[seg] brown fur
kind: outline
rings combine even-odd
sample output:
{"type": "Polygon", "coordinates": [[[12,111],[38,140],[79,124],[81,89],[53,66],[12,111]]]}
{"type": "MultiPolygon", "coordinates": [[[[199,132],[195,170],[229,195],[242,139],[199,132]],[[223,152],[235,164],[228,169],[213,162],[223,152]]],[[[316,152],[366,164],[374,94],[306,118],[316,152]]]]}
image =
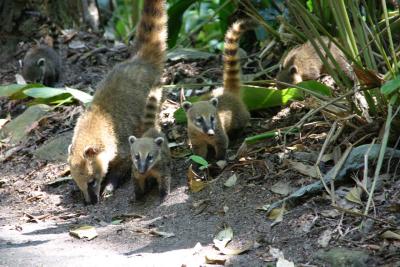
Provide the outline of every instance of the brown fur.
{"type": "Polygon", "coordinates": [[[23,60],[23,64],[22,73],[23,77],[29,82],[38,82],[50,86],[54,85],[59,79],[61,66],[61,61],[59,56],[51,47],[44,45],[35,46],[29,49],[23,60]]]}
{"type": "MultiPolygon", "coordinates": [[[[277,81],[280,81],[291,84],[297,84],[303,81],[310,80],[316,80],[323,74],[328,74],[321,59],[310,41],[291,49],[283,61],[282,69],[276,77],[277,81]]],[[[329,49],[333,57],[337,62],[339,66],[350,79],[352,79],[352,71],[351,66],[347,61],[342,51],[332,42],[326,37],[322,37],[322,40],[329,49]]],[[[327,59],[330,62],[329,58],[327,57],[324,49],[320,47],[321,52],[327,59]]],[[[287,86],[278,83],[277,86],[279,89],[286,88],[287,86]]],[[[331,68],[335,69],[334,64],[330,64],[331,68]]],[[[318,40],[316,40],[317,44],[318,40]]]]}
{"type": "Polygon", "coordinates": [[[165,8],[165,0],[145,0],[144,9],[138,26],[135,40],[136,54],[130,59],[115,66],[102,81],[98,87],[91,105],[78,120],[74,133],[68,161],[70,166],[72,176],[83,193],[86,203],[97,203],[102,186],[106,186],[107,190],[111,191],[125,178],[129,177],[132,164],[130,154],[128,138],[130,134],[141,135],[140,127],[146,100],[150,89],[160,84],[160,78],[164,63],[166,44],[166,24],[167,18],[165,8]]]}
{"type": "Polygon", "coordinates": [[[158,129],[157,115],[159,112],[159,106],[160,100],[154,95],[150,95],[145,106],[143,125],[146,131],[141,138],[136,138],[134,135],[129,137],[132,161],[133,161],[132,178],[134,183],[135,199],[138,200],[142,198],[148,189],[149,181],[150,178],[155,178],[158,184],[160,199],[161,202],[170,191],[171,169],[171,158],[166,136],[158,129]]]}
{"type": "Polygon", "coordinates": [[[209,145],[214,148],[216,160],[225,158],[227,149],[229,144],[229,139],[233,134],[242,130],[247,126],[250,116],[248,111],[240,97],[240,59],[238,55],[238,45],[239,39],[248,24],[248,21],[238,21],[232,25],[225,35],[224,58],[224,89],[222,95],[207,101],[200,101],[192,104],[188,102],[184,102],[182,106],[186,113],[188,124],[188,134],[194,154],[207,158],[209,145]]]}

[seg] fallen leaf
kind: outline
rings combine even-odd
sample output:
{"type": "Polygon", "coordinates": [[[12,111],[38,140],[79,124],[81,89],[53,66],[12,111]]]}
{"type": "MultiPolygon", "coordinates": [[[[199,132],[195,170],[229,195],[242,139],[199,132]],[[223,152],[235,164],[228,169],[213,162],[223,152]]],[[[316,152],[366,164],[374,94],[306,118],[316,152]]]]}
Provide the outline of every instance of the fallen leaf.
{"type": "Polygon", "coordinates": [[[1,130],[3,126],[11,120],[9,119],[0,119],[0,128],[1,130]]]}
{"type": "Polygon", "coordinates": [[[225,265],[226,259],[225,260],[224,256],[213,254],[208,254],[210,255],[205,255],[205,260],[206,264],[212,264],[221,265],[225,265]]]}
{"type": "Polygon", "coordinates": [[[272,210],[271,211],[268,215],[268,218],[275,221],[271,224],[271,227],[283,221],[283,216],[286,210],[285,211],[285,206],[284,204],[282,208],[276,208],[272,210]]]}
{"type": "Polygon", "coordinates": [[[301,174],[309,176],[315,178],[319,178],[318,173],[314,166],[305,164],[297,161],[287,160],[288,165],[293,169],[301,173],[301,174]]]}
{"type": "Polygon", "coordinates": [[[274,259],[283,258],[284,258],[284,254],[283,253],[280,249],[272,247],[270,247],[269,250],[269,252],[274,259]]]}
{"type": "Polygon", "coordinates": [[[94,226],[85,225],[78,228],[71,230],[70,231],[70,235],[71,235],[80,239],[85,238],[86,238],[89,240],[95,239],[94,238],[98,235],[94,226]]]}
{"type": "Polygon", "coordinates": [[[276,183],[269,189],[273,192],[277,194],[279,194],[285,196],[289,195],[289,194],[292,190],[289,183],[288,182],[284,182],[280,181],[276,183]]]}
{"type": "Polygon", "coordinates": [[[323,231],[319,238],[318,239],[318,243],[322,248],[326,248],[329,244],[330,240],[331,240],[333,231],[329,229],[323,231]]]}
{"type": "Polygon", "coordinates": [[[389,231],[385,231],[381,236],[382,238],[387,239],[391,239],[400,240],[400,235],[399,233],[388,230],[389,231]]]}
{"type": "Polygon", "coordinates": [[[227,247],[219,248],[220,252],[225,255],[239,255],[251,249],[252,248],[254,243],[253,242],[249,242],[239,248],[233,248],[227,247]]]}
{"type": "Polygon", "coordinates": [[[348,201],[358,204],[362,205],[361,196],[362,191],[361,188],[357,187],[353,187],[347,194],[345,197],[348,201]]]}
{"type": "Polygon", "coordinates": [[[329,209],[331,210],[325,210],[320,212],[322,216],[329,218],[334,218],[338,217],[341,213],[338,210],[334,209],[329,209]]]}
{"type": "Polygon", "coordinates": [[[168,238],[176,236],[174,235],[176,234],[172,233],[160,231],[153,229],[152,231],[151,229],[149,233],[155,235],[165,238],[168,238]]]}
{"type": "Polygon", "coordinates": [[[214,243],[217,248],[221,250],[223,248],[232,240],[233,236],[233,229],[229,226],[223,230],[218,233],[213,240],[214,243]]]}
{"type": "Polygon", "coordinates": [[[195,193],[200,191],[203,190],[207,183],[202,180],[200,176],[196,173],[194,171],[192,167],[192,165],[190,165],[188,169],[188,174],[187,172],[188,180],[188,185],[190,190],[195,193]]]}
{"type": "Polygon", "coordinates": [[[224,184],[224,186],[229,187],[231,187],[235,185],[237,181],[237,177],[236,174],[232,174],[234,175],[230,176],[224,184]]]}

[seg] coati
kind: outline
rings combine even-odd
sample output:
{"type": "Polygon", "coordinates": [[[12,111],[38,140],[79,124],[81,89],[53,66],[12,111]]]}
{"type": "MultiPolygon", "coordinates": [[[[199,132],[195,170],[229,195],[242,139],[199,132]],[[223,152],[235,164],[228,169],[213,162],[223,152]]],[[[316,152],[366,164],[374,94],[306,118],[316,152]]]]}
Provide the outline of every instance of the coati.
{"type": "Polygon", "coordinates": [[[150,89],[159,85],[162,71],[164,66],[167,34],[166,24],[167,20],[165,0],[145,0],[141,18],[137,28],[136,36],[134,41],[135,53],[130,59],[115,66],[99,84],[90,107],[81,115],[76,124],[68,158],[71,174],[84,196],[85,202],[94,204],[98,202],[101,190],[112,191],[120,182],[129,177],[132,163],[130,153],[128,138],[131,134],[137,135],[141,134],[140,128],[143,111],[150,89]]]}
{"type": "MultiPolygon", "coordinates": [[[[281,71],[277,75],[276,80],[292,84],[297,84],[303,81],[310,80],[316,80],[323,74],[328,74],[321,59],[310,41],[307,42],[290,50],[286,57],[284,58],[281,71]]],[[[350,79],[353,79],[351,66],[342,51],[331,41],[326,37],[322,37],[322,40],[329,49],[333,57],[337,62],[339,66],[350,79]]],[[[330,62],[329,58],[327,57],[324,49],[320,47],[320,51],[327,59],[330,62]]],[[[277,83],[277,87],[280,89],[286,88],[287,86],[277,83]]],[[[333,69],[335,69],[334,64],[330,64],[333,69]]],[[[318,40],[316,40],[317,44],[318,40]]]]}
{"type": "Polygon", "coordinates": [[[157,98],[153,96],[150,96],[146,105],[143,120],[143,124],[145,132],[141,138],[138,138],[134,136],[129,136],[129,140],[133,165],[132,172],[132,176],[134,187],[135,199],[137,200],[141,199],[149,188],[150,183],[149,179],[154,178],[157,180],[160,199],[161,203],[170,191],[171,169],[171,156],[166,137],[157,127],[156,122],[156,113],[159,112],[158,107],[159,107],[157,98]]]}
{"type": "Polygon", "coordinates": [[[208,101],[200,101],[195,103],[183,102],[182,106],[187,116],[188,136],[190,140],[194,154],[207,158],[208,154],[208,145],[214,148],[216,160],[225,158],[229,140],[228,136],[243,129],[247,126],[250,116],[249,112],[240,97],[240,60],[238,55],[239,39],[241,35],[247,28],[251,24],[247,21],[241,20],[234,23],[228,30],[225,36],[224,47],[223,93],[220,96],[212,98],[208,101]]]}
{"type": "Polygon", "coordinates": [[[54,49],[46,45],[38,45],[40,46],[35,46],[28,50],[23,60],[22,73],[23,77],[29,82],[39,82],[43,84],[48,86],[52,86],[59,80],[61,65],[61,61],[59,55],[54,50],[54,49]]]}

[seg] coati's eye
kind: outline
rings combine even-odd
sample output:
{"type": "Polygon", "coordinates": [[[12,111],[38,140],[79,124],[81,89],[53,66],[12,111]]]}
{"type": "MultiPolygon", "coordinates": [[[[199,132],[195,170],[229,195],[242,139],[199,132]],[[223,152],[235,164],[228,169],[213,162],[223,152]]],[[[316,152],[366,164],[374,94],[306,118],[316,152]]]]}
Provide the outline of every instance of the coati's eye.
{"type": "Polygon", "coordinates": [[[136,154],[135,157],[136,160],[140,160],[140,155],[138,154],[136,154]]]}
{"type": "Polygon", "coordinates": [[[154,160],[153,159],[153,155],[148,154],[147,159],[150,161],[154,160]]]}
{"type": "Polygon", "coordinates": [[[201,117],[197,117],[196,120],[196,122],[200,124],[203,120],[203,118],[201,117]]]}
{"type": "Polygon", "coordinates": [[[213,122],[215,120],[215,116],[213,115],[210,116],[210,121],[213,122]]]}

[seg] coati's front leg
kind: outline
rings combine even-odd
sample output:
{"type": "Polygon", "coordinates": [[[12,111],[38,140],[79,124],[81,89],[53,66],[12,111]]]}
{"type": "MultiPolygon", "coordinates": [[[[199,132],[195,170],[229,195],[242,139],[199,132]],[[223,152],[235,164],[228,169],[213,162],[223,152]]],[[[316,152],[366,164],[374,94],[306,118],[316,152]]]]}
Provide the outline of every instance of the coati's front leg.
{"type": "Polygon", "coordinates": [[[226,156],[227,149],[229,144],[229,140],[227,135],[224,133],[222,133],[215,138],[214,147],[213,145],[215,152],[215,158],[218,160],[224,160],[226,156]]]}
{"type": "Polygon", "coordinates": [[[194,154],[202,157],[205,158],[207,157],[208,150],[208,146],[207,143],[200,141],[191,138],[192,148],[194,154]]]}
{"type": "Polygon", "coordinates": [[[134,196],[135,200],[139,200],[143,198],[145,193],[145,181],[146,181],[145,177],[140,176],[138,172],[137,171],[133,171],[132,174],[134,189],[134,196]]]}
{"type": "Polygon", "coordinates": [[[114,166],[109,169],[104,181],[103,185],[102,194],[103,197],[110,194],[124,182],[129,176],[129,174],[131,170],[130,164],[123,164],[118,166],[114,166]]]}
{"type": "Polygon", "coordinates": [[[159,195],[160,203],[162,203],[167,195],[170,193],[170,187],[171,175],[170,170],[163,170],[160,172],[156,174],[158,175],[155,175],[158,183],[159,195]]]}

